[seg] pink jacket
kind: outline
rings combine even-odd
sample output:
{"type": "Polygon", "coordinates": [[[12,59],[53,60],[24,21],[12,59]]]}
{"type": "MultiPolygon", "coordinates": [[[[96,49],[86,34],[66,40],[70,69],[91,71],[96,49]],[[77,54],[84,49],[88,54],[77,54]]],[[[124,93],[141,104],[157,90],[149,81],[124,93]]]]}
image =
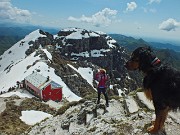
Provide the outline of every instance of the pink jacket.
{"type": "Polygon", "coordinates": [[[95,75],[95,81],[96,79],[99,83],[98,84],[98,88],[106,88],[106,81],[108,80],[108,76],[105,74],[103,74],[99,72],[95,75]]]}

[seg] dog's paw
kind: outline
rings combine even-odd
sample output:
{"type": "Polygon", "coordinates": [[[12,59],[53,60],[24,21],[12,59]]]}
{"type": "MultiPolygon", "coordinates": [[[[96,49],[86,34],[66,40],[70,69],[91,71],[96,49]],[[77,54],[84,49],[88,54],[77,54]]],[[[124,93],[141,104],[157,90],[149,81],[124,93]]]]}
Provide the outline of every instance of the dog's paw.
{"type": "Polygon", "coordinates": [[[157,133],[159,131],[153,127],[155,126],[153,125],[149,127],[148,126],[147,131],[150,133],[157,133]]]}

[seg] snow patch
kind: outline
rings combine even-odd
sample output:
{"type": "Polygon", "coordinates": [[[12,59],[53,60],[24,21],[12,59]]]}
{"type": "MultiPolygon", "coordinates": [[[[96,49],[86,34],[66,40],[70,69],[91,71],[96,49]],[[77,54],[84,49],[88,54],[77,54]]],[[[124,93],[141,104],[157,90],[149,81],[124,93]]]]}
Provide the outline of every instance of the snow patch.
{"type": "Polygon", "coordinates": [[[47,49],[42,49],[46,54],[48,58],[48,59],[52,60],[52,56],[51,53],[48,52],[47,49]]]}
{"type": "Polygon", "coordinates": [[[22,113],[22,116],[20,118],[21,120],[25,122],[25,123],[29,125],[33,125],[39,122],[40,122],[46,118],[53,116],[52,115],[41,111],[37,111],[32,110],[28,111],[24,111],[20,112],[22,113]]]}
{"type": "Polygon", "coordinates": [[[71,65],[69,63],[68,66],[69,66],[77,72],[86,80],[87,80],[88,83],[92,86],[93,86],[93,73],[92,68],[88,67],[86,68],[80,67],[77,69],[71,65]]]}
{"type": "Polygon", "coordinates": [[[1,95],[0,96],[1,97],[6,97],[17,96],[21,98],[30,98],[34,97],[34,96],[30,94],[30,93],[25,90],[19,90],[17,91],[16,91],[5,93],[1,95]]]}

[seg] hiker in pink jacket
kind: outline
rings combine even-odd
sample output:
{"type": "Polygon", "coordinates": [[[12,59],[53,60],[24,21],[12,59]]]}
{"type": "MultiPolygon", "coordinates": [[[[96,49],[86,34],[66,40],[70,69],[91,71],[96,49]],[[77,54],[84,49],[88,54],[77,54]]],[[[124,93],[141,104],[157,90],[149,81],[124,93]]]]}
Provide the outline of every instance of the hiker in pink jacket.
{"type": "Polygon", "coordinates": [[[100,98],[101,92],[102,92],[105,98],[106,102],[106,106],[108,107],[109,106],[107,93],[106,90],[106,86],[107,88],[106,83],[108,80],[109,79],[106,73],[106,70],[104,69],[100,69],[100,70],[97,74],[96,72],[95,79],[96,80],[98,81],[97,91],[98,93],[98,97],[97,104],[101,103],[100,102],[100,98]]]}

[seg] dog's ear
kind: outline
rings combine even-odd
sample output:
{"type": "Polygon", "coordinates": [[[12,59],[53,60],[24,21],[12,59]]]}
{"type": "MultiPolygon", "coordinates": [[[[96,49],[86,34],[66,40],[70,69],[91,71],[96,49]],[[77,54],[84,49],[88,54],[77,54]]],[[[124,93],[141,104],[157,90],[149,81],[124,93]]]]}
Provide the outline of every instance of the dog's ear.
{"type": "Polygon", "coordinates": [[[150,46],[146,47],[140,47],[134,50],[132,54],[132,57],[136,56],[137,57],[143,56],[141,57],[145,56],[143,55],[151,54],[151,52],[153,52],[150,46]]]}
{"type": "Polygon", "coordinates": [[[151,54],[153,51],[151,47],[149,46],[145,47],[142,47],[140,51],[140,54],[144,55],[145,54],[151,54]]]}

